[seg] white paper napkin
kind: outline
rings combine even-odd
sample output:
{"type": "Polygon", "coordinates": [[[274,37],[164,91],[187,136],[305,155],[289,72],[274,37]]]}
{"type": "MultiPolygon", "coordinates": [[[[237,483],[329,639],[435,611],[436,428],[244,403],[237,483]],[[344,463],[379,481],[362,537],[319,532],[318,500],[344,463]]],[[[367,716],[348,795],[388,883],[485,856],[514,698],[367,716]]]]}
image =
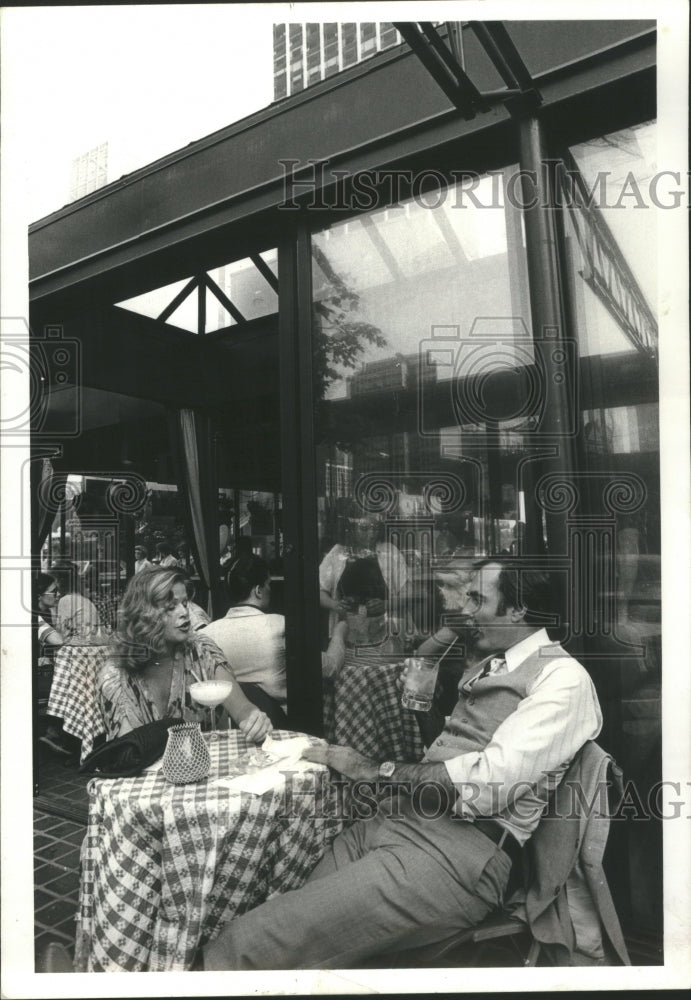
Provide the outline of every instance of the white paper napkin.
{"type": "Polygon", "coordinates": [[[285,780],[285,771],[304,772],[316,769],[323,769],[323,765],[300,759],[303,751],[312,744],[310,739],[304,736],[278,741],[267,735],[261,750],[275,758],[270,764],[258,771],[233,777],[221,778],[216,781],[217,785],[226,787],[234,791],[243,791],[258,795],[283,784],[285,780]]]}

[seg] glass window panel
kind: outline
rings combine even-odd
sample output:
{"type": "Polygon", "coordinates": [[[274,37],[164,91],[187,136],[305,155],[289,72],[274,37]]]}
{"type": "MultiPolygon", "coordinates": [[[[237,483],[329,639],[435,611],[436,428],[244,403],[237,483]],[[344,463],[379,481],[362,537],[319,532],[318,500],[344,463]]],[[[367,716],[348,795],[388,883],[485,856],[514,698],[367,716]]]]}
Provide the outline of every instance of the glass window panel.
{"type": "MultiPolygon", "coordinates": [[[[278,304],[277,293],[248,257],[208,272],[211,279],[240,312],[246,321],[277,312],[278,304]]],[[[185,279],[116,304],[122,307],[153,318],[158,317],[190,280],[185,279]]],[[[188,295],[167,320],[170,324],[194,333],[198,333],[198,293],[196,289],[188,295]]],[[[205,332],[209,333],[236,324],[236,320],[211,290],[206,289],[206,319],[205,332]]],[[[274,248],[260,253],[261,258],[277,279],[277,253],[274,248]]]]}
{"type": "Polygon", "coordinates": [[[392,24],[382,23],[380,26],[380,47],[383,49],[400,43],[400,38],[397,31],[392,24]]]}
{"type": "MultiPolygon", "coordinates": [[[[329,310],[329,317],[324,317],[324,331],[335,328],[342,302],[333,310],[330,300],[347,290],[348,317],[381,330],[382,343],[368,343],[365,357],[368,363],[392,357],[392,344],[398,354],[418,356],[423,341],[428,352],[420,357],[435,368],[434,381],[454,378],[455,353],[452,364],[444,364],[449,355],[448,339],[442,330],[439,346],[424,340],[446,325],[450,337],[455,326],[466,336],[476,320],[481,334],[500,326],[505,350],[486,353],[485,362],[498,368],[533,361],[529,337],[530,323],[525,294],[521,297],[516,288],[527,288],[521,245],[508,254],[506,215],[503,206],[482,209],[470,205],[458,189],[452,188],[442,194],[439,208],[431,208],[412,200],[396,208],[374,212],[314,234],[314,298],[329,310]],[[480,213],[488,218],[484,234],[480,213]]],[[[348,392],[344,377],[330,379],[327,398],[344,397],[348,392]]],[[[484,178],[477,190],[488,200],[496,180],[484,178]]]]}
{"type": "Polygon", "coordinates": [[[324,57],[325,73],[327,76],[338,71],[338,25],[334,23],[327,23],[323,25],[324,41],[324,57]]]}
{"type": "Polygon", "coordinates": [[[632,296],[632,287],[651,313],[657,297],[657,267],[656,211],[649,201],[648,188],[650,179],[656,170],[655,127],[649,123],[590,141],[575,147],[571,152],[593,198],[596,216],[604,222],[615,242],[615,253],[607,252],[601,239],[596,240],[590,214],[577,209],[567,214],[567,230],[573,263],[576,308],[579,312],[579,349],[583,355],[635,350],[636,330],[641,337],[647,337],[647,324],[636,308],[632,296]],[[616,248],[620,251],[632,276],[622,287],[622,276],[612,269],[612,262],[618,259],[616,248]],[[591,294],[588,282],[592,269],[605,283],[604,297],[591,294]],[[588,259],[588,237],[595,238],[593,249],[594,262],[588,259]],[[631,317],[631,330],[618,316],[618,310],[631,317]]]}
{"type": "MultiPolygon", "coordinates": [[[[277,311],[278,304],[277,294],[249,259],[242,259],[215,271],[215,279],[222,290],[246,320],[254,319],[277,311]]],[[[262,255],[262,259],[273,264],[272,271],[276,274],[276,251],[270,251],[262,255]]]]}
{"type": "MultiPolygon", "coordinates": [[[[387,614],[396,623],[398,648],[413,631],[432,627],[440,612],[433,579],[440,560],[462,560],[484,552],[517,552],[525,537],[527,487],[518,471],[525,456],[525,420],[505,412],[466,408],[458,386],[474,376],[463,368],[473,336],[479,336],[484,370],[499,380],[495,394],[504,401],[504,382],[534,364],[524,246],[519,216],[514,206],[483,209],[484,225],[477,208],[467,207],[459,189],[453,185],[425,201],[416,198],[388,209],[367,213],[313,234],[314,339],[319,533],[324,560],[322,575],[339,553],[375,551],[387,568],[386,595],[393,602],[392,565],[410,579],[405,606],[389,604],[387,614]],[[490,422],[495,441],[487,439],[490,422]],[[441,491],[435,500],[432,483],[441,491]]],[[[482,178],[482,195],[503,187],[503,176],[482,178]]]]}
{"type": "Polygon", "coordinates": [[[302,42],[303,36],[302,25],[298,24],[289,24],[289,34],[291,59],[296,58],[296,54],[302,55],[302,42]]]}
{"type": "MultiPolygon", "coordinates": [[[[158,317],[184,287],[190,279],[184,279],[117,303],[118,306],[152,318],[158,317]]],[[[197,313],[196,292],[193,291],[168,320],[171,324],[194,333],[197,333],[197,313]]]]}
{"type": "Polygon", "coordinates": [[[357,60],[357,25],[353,23],[345,23],[341,25],[342,37],[342,64],[344,68],[354,64],[357,60]]]}
{"type": "Polygon", "coordinates": [[[374,54],[376,50],[376,25],[373,23],[362,23],[360,27],[361,58],[374,54]]]}
{"type": "MultiPolygon", "coordinates": [[[[660,510],[657,336],[655,323],[657,214],[653,206],[641,210],[635,198],[619,198],[624,189],[647,191],[647,182],[655,169],[656,123],[647,123],[573,148],[574,159],[592,190],[598,176],[606,186],[594,200],[594,207],[567,212],[569,275],[576,336],[582,357],[580,394],[586,404],[581,413],[580,451],[586,476],[580,488],[582,514],[599,520],[601,533],[607,532],[615,566],[595,564],[590,590],[596,600],[604,600],[595,648],[606,657],[606,683],[600,686],[605,722],[602,741],[615,756],[643,802],[661,776],[661,702],[660,510]],[[610,235],[608,244],[599,225],[604,220],[610,235]]],[[[622,832],[622,877],[627,887],[625,919],[641,930],[659,933],[662,917],[661,824],[651,821],[644,824],[629,823],[622,832]]]]}

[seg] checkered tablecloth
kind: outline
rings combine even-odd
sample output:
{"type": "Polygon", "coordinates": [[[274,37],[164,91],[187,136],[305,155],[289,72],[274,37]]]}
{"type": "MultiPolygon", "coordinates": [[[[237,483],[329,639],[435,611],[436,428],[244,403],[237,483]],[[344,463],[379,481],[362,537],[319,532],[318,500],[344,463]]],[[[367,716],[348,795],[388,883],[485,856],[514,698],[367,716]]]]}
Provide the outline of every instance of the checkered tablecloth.
{"type": "Polygon", "coordinates": [[[423,742],[414,713],[401,707],[401,693],[396,686],[396,680],[400,672],[400,664],[386,661],[374,654],[348,649],[346,655],[345,665],[334,680],[325,678],[323,683],[324,727],[325,737],[329,742],[352,747],[368,757],[378,761],[391,760],[402,762],[418,762],[423,756],[423,742]]]}
{"type": "Polygon", "coordinates": [[[81,761],[91,752],[96,737],[106,731],[97,699],[96,678],[97,669],[105,661],[110,647],[102,645],[79,646],[66,645],[58,649],[47,710],[49,715],[62,718],[64,731],[81,740],[81,761]]]}
{"type": "MultiPolygon", "coordinates": [[[[231,731],[210,742],[212,769],[208,779],[187,785],[170,785],[159,771],[133,778],[93,779],[89,784],[90,803],[88,831],[82,846],[80,894],[75,959],[77,971],[182,971],[189,969],[199,947],[207,943],[226,922],[272,896],[300,886],[344,824],[342,803],[329,782],[327,769],[317,764],[312,771],[293,774],[284,784],[260,796],[234,792],[214,780],[228,774],[247,753],[247,743],[239,732],[231,731]]],[[[286,738],[296,734],[274,732],[274,737],[286,738]]]]}

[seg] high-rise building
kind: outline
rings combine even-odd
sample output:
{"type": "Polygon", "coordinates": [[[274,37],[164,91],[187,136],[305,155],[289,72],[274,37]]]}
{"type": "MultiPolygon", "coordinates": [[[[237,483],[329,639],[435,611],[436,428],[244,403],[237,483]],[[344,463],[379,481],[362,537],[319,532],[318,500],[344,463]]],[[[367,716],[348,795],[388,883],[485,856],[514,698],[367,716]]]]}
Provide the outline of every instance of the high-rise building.
{"type": "Polygon", "coordinates": [[[335,74],[383,50],[402,43],[401,36],[392,24],[379,22],[345,23],[307,23],[273,24],[274,63],[274,100],[278,100],[302,90],[311,85],[335,74]]]}
{"type": "Polygon", "coordinates": [[[70,199],[75,200],[107,184],[108,180],[108,143],[106,142],[73,159],[72,163],[70,185],[70,199]]]}

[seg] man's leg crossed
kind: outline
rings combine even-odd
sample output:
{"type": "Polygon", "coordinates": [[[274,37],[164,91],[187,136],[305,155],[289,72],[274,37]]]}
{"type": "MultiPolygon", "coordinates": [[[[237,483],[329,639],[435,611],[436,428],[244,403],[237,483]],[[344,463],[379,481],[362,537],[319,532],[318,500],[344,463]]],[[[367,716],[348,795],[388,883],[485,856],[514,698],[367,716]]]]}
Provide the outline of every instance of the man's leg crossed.
{"type": "MultiPolygon", "coordinates": [[[[500,903],[509,872],[509,859],[478,833],[466,838],[459,829],[456,857],[451,864],[440,863],[439,857],[408,841],[368,850],[361,858],[336,866],[347,857],[336,844],[337,859],[330,856],[323,868],[301,888],[274,898],[227,924],[205,950],[204,969],[274,969],[347,968],[372,955],[444,940],[452,933],[477,924],[500,903]]],[[[346,843],[353,849],[352,839],[346,843]]]]}

